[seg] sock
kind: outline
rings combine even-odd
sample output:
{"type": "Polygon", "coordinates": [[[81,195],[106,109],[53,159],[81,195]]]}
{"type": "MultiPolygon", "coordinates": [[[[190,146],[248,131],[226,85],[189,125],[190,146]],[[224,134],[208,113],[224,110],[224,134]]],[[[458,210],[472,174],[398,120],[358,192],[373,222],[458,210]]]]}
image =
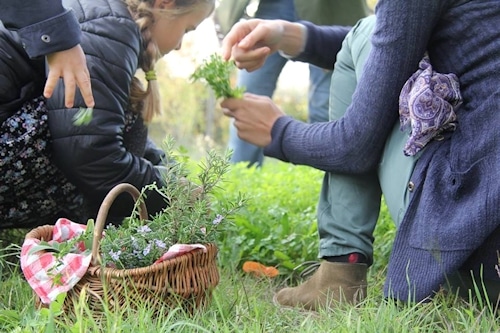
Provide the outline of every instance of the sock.
{"type": "Polygon", "coordinates": [[[334,262],[353,263],[367,263],[367,259],[366,258],[363,254],[356,252],[354,252],[349,254],[340,256],[331,256],[323,257],[323,259],[329,262],[334,262]]]}

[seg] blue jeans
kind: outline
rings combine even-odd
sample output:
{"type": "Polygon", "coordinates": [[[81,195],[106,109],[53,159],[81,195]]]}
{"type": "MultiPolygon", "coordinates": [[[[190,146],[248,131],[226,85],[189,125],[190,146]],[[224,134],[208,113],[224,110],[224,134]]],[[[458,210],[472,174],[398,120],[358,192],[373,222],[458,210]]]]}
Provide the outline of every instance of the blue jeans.
{"type": "MultiPolygon", "coordinates": [[[[288,60],[275,53],[268,58],[263,66],[259,69],[250,73],[244,70],[238,71],[238,76],[237,85],[245,87],[247,92],[272,97],[276,88],[277,82],[281,72],[287,61],[288,60]]],[[[328,121],[328,105],[330,81],[330,71],[326,71],[314,66],[310,66],[313,67],[310,73],[309,106],[309,122],[322,121],[328,121]]],[[[229,139],[228,148],[232,150],[233,154],[231,159],[231,163],[248,162],[249,166],[255,165],[262,166],[264,157],[263,153],[263,149],[248,143],[238,138],[237,131],[231,121],[229,131],[229,139]]],[[[297,21],[294,4],[294,0],[261,0],[257,11],[254,17],[266,19],[281,19],[289,21],[297,21]]]]}

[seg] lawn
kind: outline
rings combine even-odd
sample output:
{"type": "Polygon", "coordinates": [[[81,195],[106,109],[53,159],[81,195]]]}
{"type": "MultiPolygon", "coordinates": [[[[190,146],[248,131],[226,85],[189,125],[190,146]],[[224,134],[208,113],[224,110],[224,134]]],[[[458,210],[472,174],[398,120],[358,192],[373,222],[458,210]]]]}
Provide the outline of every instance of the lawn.
{"type": "Polygon", "coordinates": [[[316,313],[292,309],[283,309],[273,305],[272,298],[275,291],[287,284],[298,284],[303,277],[293,268],[304,262],[316,260],[318,242],[316,233],[315,208],[323,173],[309,168],[271,161],[267,161],[262,169],[249,169],[239,165],[233,168],[228,175],[223,195],[234,196],[240,191],[249,198],[248,204],[220,236],[218,261],[221,279],[208,306],[191,314],[184,313],[180,308],[156,312],[147,304],[142,304],[137,311],[126,310],[116,313],[106,312],[100,320],[95,320],[84,304],[77,309],[76,316],[70,318],[54,303],[51,309],[35,310],[32,291],[20,273],[16,258],[18,247],[6,245],[11,242],[18,243],[27,230],[17,230],[2,233],[3,249],[0,270],[2,281],[0,288],[0,332],[302,332],[500,332],[500,324],[493,305],[470,299],[462,299],[443,292],[436,295],[433,302],[422,304],[399,304],[383,299],[382,291],[387,263],[395,231],[384,204],[375,233],[375,262],[369,270],[367,299],[357,307],[341,305],[334,309],[326,309],[316,313]],[[281,274],[276,278],[258,278],[245,273],[240,269],[245,260],[255,260],[278,268],[281,274]]]}

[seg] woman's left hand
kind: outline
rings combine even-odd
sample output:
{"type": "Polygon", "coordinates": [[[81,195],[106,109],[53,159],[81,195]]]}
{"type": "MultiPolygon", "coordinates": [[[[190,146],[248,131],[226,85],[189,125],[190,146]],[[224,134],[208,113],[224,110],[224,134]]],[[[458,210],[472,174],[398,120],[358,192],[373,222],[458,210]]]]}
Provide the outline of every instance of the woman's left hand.
{"type": "Polygon", "coordinates": [[[274,103],[268,96],[261,96],[247,93],[241,98],[235,99],[235,98],[223,100],[221,104],[223,112],[226,116],[234,118],[234,125],[238,131],[238,137],[243,140],[260,147],[265,147],[271,143],[271,131],[274,124],[277,119],[285,115],[274,103]]]}

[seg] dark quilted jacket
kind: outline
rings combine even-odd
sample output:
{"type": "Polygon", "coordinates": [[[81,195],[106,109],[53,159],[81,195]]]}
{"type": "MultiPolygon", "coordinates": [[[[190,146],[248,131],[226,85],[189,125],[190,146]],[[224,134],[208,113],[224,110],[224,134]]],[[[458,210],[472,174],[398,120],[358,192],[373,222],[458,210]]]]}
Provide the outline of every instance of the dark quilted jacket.
{"type": "MultiPolygon", "coordinates": [[[[48,101],[50,130],[52,135],[53,162],[85,196],[89,204],[91,215],[95,215],[105,195],[118,183],[129,183],[139,188],[154,182],[163,185],[160,171],[162,167],[154,164],[150,161],[127,150],[124,141],[124,113],[128,106],[130,83],[137,69],[139,56],[141,49],[141,36],[137,26],[121,0],[68,0],[62,2],[66,8],[72,8],[80,24],[83,33],[81,45],[86,55],[87,64],[90,72],[95,103],[92,122],[85,126],[74,126],[72,118],[80,106],[84,106],[83,98],[77,93],[74,109],[64,108],[64,85],[59,83],[52,97],[48,101]]],[[[10,114],[16,111],[21,102],[42,94],[45,74],[43,59],[30,61],[13,33],[1,29],[0,67],[0,115],[2,122],[10,114]]],[[[128,195],[123,195],[113,204],[112,215],[118,217],[131,215],[132,203],[128,195]]],[[[156,212],[165,205],[164,200],[153,193],[148,196],[147,205],[150,213],[156,212]]],[[[159,162],[159,151],[148,143],[146,155],[154,154],[155,163],[159,162]]]]}

